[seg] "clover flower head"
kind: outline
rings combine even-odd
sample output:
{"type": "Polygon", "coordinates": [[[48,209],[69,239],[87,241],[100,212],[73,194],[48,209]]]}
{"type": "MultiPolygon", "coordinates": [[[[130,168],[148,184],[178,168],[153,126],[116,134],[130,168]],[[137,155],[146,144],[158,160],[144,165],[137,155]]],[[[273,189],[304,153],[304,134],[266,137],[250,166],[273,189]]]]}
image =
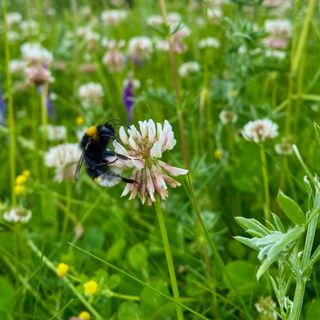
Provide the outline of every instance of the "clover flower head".
{"type": "Polygon", "coordinates": [[[16,24],[20,23],[22,20],[22,15],[20,13],[16,12],[8,12],[6,17],[9,28],[16,24]]]}
{"type": "Polygon", "coordinates": [[[209,48],[219,48],[221,44],[220,45],[220,41],[216,38],[212,37],[206,37],[208,38],[204,38],[199,41],[198,46],[200,49],[209,48]]]}
{"type": "Polygon", "coordinates": [[[129,200],[134,199],[137,195],[143,203],[147,202],[149,205],[156,200],[155,194],[158,194],[163,201],[168,195],[168,185],[174,188],[180,186],[180,183],[171,177],[187,174],[188,170],[178,168],[170,165],[160,160],[164,152],[173,149],[176,143],[171,125],[166,119],[163,125],[159,123],[155,124],[153,120],[139,121],[139,130],[133,125],[126,131],[122,126],[119,131],[120,139],[123,145],[116,141],[113,142],[116,152],[124,155],[130,157],[131,160],[124,160],[116,161],[114,165],[122,168],[131,167],[132,169],[131,178],[138,183],[131,183],[127,184],[121,196],[130,195],[129,200]]]}
{"type": "Polygon", "coordinates": [[[99,106],[101,103],[102,98],[104,94],[102,86],[98,83],[89,82],[80,86],[78,90],[78,95],[81,100],[82,104],[85,108],[88,108],[92,106],[99,106]]]}
{"type": "Polygon", "coordinates": [[[275,123],[268,119],[257,119],[259,120],[250,121],[245,125],[242,131],[242,134],[245,139],[250,141],[254,141],[256,143],[260,143],[268,139],[272,139],[278,136],[278,127],[275,123]]]}
{"type": "Polygon", "coordinates": [[[21,48],[22,55],[24,59],[28,64],[32,64],[32,65],[36,64],[40,65],[44,65],[48,66],[52,61],[53,60],[53,56],[51,52],[49,52],[46,48],[42,47],[39,43],[31,43],[27,42],[22,45],[21,48]]]}
{"type": "Polygon", "coordinates": [[[147,18],[147,24],[152,26],[155,27],[159,27],[164,23],[163,19],[161,15],[152,15],[147,18]]]}
{"type": "Polygon", "coordinates": [[[32,85],[39,86],[49,83],[53,81],[53,78],[50,71],[46,66],[37,64],[38,65],[33,65],[26,69],[27,82],[32,85]]]}
{"type": "Polygon", "coordinates": [[[198,62],[193,61],[189,61],[189,62],[184,63],[180,66],[178,71],[180,76],[183,77],[187,77],[194,74],[198,73],[200,70],[200,66],[198,62]]]}
{"type": "Polygon", "coordinates": [[[105,26],[115,26],[119,24],[126,19],[128,15],[126,11],[113,9],[114,10],[106,10],[101,13],[101,19],[105,26]]]}
{"type": "Polygon", "coordinates": [[[236,122],[238,118],[237,114],[231,111],[225,110],[224,110],[220,112],[219,117],[220,120],[223,125],[227,125],[236,122]]]}
{"type": "Polygon", "coordinates": [[[152,44],[152,42],[150,38],[145,36],[138,36],[140,37],[135,37],[131,38],[128,44],[128,52],[132,59],[140,61],[147,59],[150,55],[153,49],[152,44]]]}
{"type": "Polygon", "coordinates": [[[61,144],[51,148],[46,152],[45,157],[45,164],[47,167],[51,167],[55,168],[55,179],[58,183],[65,179],[69,179],[73,177],[76,169],[76,167],[81,155],[81,151],[78,144],[67,143],[61,144]]]}
{"type": "Polygon", "coordinates": [[[8,222],[12,222],[16,223],[18,222],[22,223],[26,223],[30,220],[32,216],[32,212],[29,210],[23,207],[19,206],[20,207],[14,207],[12,208],[8,211],[3,214],[3,219],[8,222]]]}

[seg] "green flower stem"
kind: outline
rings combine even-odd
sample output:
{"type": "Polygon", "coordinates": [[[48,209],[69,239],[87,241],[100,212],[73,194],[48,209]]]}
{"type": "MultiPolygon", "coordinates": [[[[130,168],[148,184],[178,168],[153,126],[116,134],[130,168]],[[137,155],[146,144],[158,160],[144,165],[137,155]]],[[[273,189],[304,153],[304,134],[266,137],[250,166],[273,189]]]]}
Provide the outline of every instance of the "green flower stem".
{"type": "Polygon", "coordinates": [[[306,281],[301,279],[297,281],[297,283],[294,296],[293,304],[293,308],[289,317],[289,320],[299,320],[301,312],[303,301],[305,289],[306,281]]]}
{"type": "Polygon", "coordinates": [[[140,301],[140,297],[138,296],[129,295],[120,293],[114,292],[109,289],[108,289],[103,292],[108,298],[112,297],[124,300],[131,301],[140,301]]]}
{"type": "Polygon", "coordinates": [[[264,149],[263,143],[261,143],[260,146],[260,152],[261,166],[263,182],[265,198],[264,211],[264,217],[266,221],[270,221],[270,198],[269,187],[268,176],[266,159],[266,155],[264,149]]]}
{"type": "Polygon", "coordinates": [[[66,211],[64,217],[62,233],[64,237],[65,233],[66,234],[69,221],[71,221],[71,190],[71,185],[70,181],[66,181],[65,191],[66,193],[66,207],[65,205],[66,211]]]}
{"type": "Polygon", "coordinates": [[[3,25],[4,29],[3,35],[4,51],[4,69],[6,76],[6,86],[7,96],[8,116],[9,138],[9,171],[11,191],[11,204],[12,206],[16,205],[16,196],[14,191],[16,171],[16,142],[15,131],[16,133],[15,123],[12,87],[11,74],[9,69],[10,53],[8,40],[7,36],[8,32],[7,13],[7,0],[2,0],[3,17],[4,21],[3,25]]]}
{"type": "MultiPolygon", "coordinates": [[[[77,290],[73,284],[67,277],[60,278],[69,288],[73,293],[81,302],[92,314],[98,320],[103,320],[103,318],[93,307],[77,290]]],[[[31,239],[28,239],[27,243],[30,248],[43,262],[48,268],[56,274],[56,268],[52,262],[42,253],[31,239]]]]}
{"type": "MultiPolygon", "coordinates": [[[[174,299],[179,302],[180,302],[180,298],[178,288],[173,261],[170,247],[165,224],[161,207],[160,199],[158,198],[157,197],[155,204],[155,208],[157,216],[161,234],[162,238],[163,246],[165,252],[170,278],[174,299]]],[[[180,320],[184,319],[181,307],[178,305],[176,305],[176,309],[178,320],[180,320]]]]}
{"type": "Polygon", "coordinates": [[[215,260],[223,273],[226,277],[230,285],[234,291],[237,295],[247,319],[252,319],[247,307],[238,290],[231,278],[221,257],[214,242],[212,240],[209,235],[205,225],[202,219],[198,205],[196,201],[196,200],[192,183],[190,175],[190,173],[189,172],[187,176],[188,186],[188,195],[190,199],[195,212],[202,228],[203,232],[211,250],[215,260]]]}

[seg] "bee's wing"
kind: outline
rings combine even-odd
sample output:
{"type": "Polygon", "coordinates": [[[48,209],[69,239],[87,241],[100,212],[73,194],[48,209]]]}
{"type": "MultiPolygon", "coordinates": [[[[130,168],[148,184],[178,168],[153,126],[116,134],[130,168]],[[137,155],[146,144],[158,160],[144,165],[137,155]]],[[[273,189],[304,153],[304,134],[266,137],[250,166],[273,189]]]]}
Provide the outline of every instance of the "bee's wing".
{"type": "Polygon", "coordinates": [[[78,163],[76,169],[74,176],[73,185],[75,185],[79,177],[81,168],[84,160],[85,155],[85,151],[86,152],[88,147],[91,142],[90,140],[86,145],[81,155],[78,163]]]}

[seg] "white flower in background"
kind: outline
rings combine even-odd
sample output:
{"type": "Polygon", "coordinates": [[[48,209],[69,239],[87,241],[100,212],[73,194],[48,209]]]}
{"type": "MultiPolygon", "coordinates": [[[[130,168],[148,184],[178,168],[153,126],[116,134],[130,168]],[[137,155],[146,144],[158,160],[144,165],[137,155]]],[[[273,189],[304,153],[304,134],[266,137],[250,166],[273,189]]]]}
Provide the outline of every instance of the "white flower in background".
{"type": "Polygon", "coordinates": [[[176,24],[180,23],[181,21],[181,15],[179,13],[173,12],[169,12],[167,15],[167,20],[169,25],[176,24]]]}
{"type": "Polygon", "coordinates": [[[133,89],[137,89],[136,90],[140,88],[141,87],[141,83],[140,80],[136,79],[134,79],[129,76],[129,77],[124,79],[123,82],[123,87],[126,87],[128,85],[129,81],[132,83],[133,89]]]}
{"type": "Polygon", "coordinates": [[[46,66],[42,65],[32,65],[26,69],[26,72],[27,82],[32,85],[40,86],[53,81],[54,80],[51,74],[51,73],[46,66]]]}
{"type": "Polygon", "coordinates": [[[10,28],[14,25],[20,23],[22,20],[22,15],[20,13],[16,12],[8,12],[7,15],[6,20],[7,18],[8,27],[10,28]]]}
{"type": "Polygon", "coordinates": [[[81,100],[82,105],[86,108],[88,108],[92,106],[98,106],[101,104],[102,98],[104,94],[102,86],[98,83],[89,82],[80,86],[78,90],[78,95],[81,100]]]}
{"type": "Polygon", "coordinates": [[[158,15],[152,15],[148,17],[146,21],[148,22],[146,23],[154,27],[158,27],[162,25],[164,22],[162,16],[158,15]]]}
{"type": "Polygon", "coordinates": [[[271,8],[274,7],[279,7],[286,6],[290,5],[290,1],[288,0],[264,0],[262,4],[265,7],[271,8]]]}
{"type": "Polygon", "coordinates": [[[169,45],[168,41],[167,41],[163,39],[158,37],[154,37],[152,40],[154,44],[154,46],[157,51],[161,51],[166,52],[169,50],[169,45]]]}
{"type": "Polygon", "coordinates": [[[214,23],[218,22],[222,18],[223,14],[222,10],[219,8],[209,8],[207,11],[207,15],[209,20],[214,23]]]}
{"type": "Polygon", "coordinates": [[[151,120],[139,122],[140,131],[132,124],[127,131],[121,126],[119,133],[122,145],[115,140],[113,143],[117,153],[130,157],[131,160],[118,160],[114,162],[114,165],[121,168],[132,167],[131,179],[135,180],[138,183],[133,183],[127,184],[121,196],[130,195],[129,200],[133,199],[138,195],[143,203],[147,202],[149,205],[157,200],[155,196],[157,194],[164,200],[168,195],[168,185],[174,188],[181,184],[170,176],[186,175],[188,170],[178,168],[170,165],[160,160],[164,152],[173,149],[176,143],[171,125],[165,120],[163,126],[159,123],[155,124],[153,120],[151,120]]]}
{"type": "Polygon", "coordinates": [[[16,207],[12,208],[8,211],[3,214],[3,219],[8,222],[12,222],[17,223],[17,222],[26,223],[30,220],[32,216],[32,212],[20,206],[21,207],[16,207]]]}
{"type": "Polygon", "coordinates": [[[275,145],[275,150],[277,154],[282,155],[289,155],[293,154],[293,146],[291,141],[290,140],[290,139],[283,137],[281,140],[281,142],[275,145]]]}
{"type": "Polygon", "coordinates": [[[21,38],[20,34],[18,32],[14,31],[9,31],[7,34],[8,39],[9,43],[14,43],[18,42],[21,38]]]}
{"type": "Polygon", "coordinates": [[[181,77],[187,77],[194,74],[198,73],[200,71],[200,67],[199,63],[194,61],[190,61],[190,62],[183,63],[179,68],[178,72],[181,77]]]}
{"type": "Polygon", "coordinates": [[[255,302],[255,306],[257,310],[263,317],[263,319],[275,320],[277,319],[276,304],[269,295],[266,297],[260,297],[259,301],[256,304],[255,302]]]}
{"type": "Polygon", "coordinates": [[[268,58],[272,58],[280,60],[284,60],[286,57],[286,52],[279,50],[266,50],[265,52],[265,56],[268,58]]]}
{"type": "Polygon", "coordinates": [[[274,36],[288,38],[290,38],[292,34],[292,24],[290,20],[284,19],[275,19],[271,20],[266,20],[264,26],[264,27],[266,31],[274,36]]]}
{"type": "Polygon", "coordinates": [[[40,131],[42,131],[42,132],[46,130],[46,136],[49,141],[54,141],[65,140],[67,136],[67,128],[64,126],[60,126],[48,125],[45,127],[40,126],[40,131]]]}
{"type": "Polygon", "coordinates": [[[278,136],[278,127],[275,123],[268,119],[257,119],[259,120],[250,121],[245,125],[242,131],[242,134],[245,139],[251,141],[258,143],[262,142],[268,139],[272,139],[278,136]]]}
{"type": "Polygon", "coordinates": [[[28,20],[26,21],[22,21],[20,24],[20,28],[22,32],[23,36],[28,37],[37,35],[39,30],[38,24],[36,21],[32,20],[28,20]]]}
{"type": "Polygon", "coordinates": [[[78,144],[66,143],[51,148],[46,152],[45,157],[45,164],[47,167],[51,167],[55,168],[55,179],[58,183],[65,179],[69,179],[73,178],[77,165],[81,155],[81,151],[78,144]]]}
{"type": "Polygon", "coordinates": [[[147,37],[143,36],[138,36],[140,37],[135,37],[131,38],[128,44],[128,52],[132,59],[136,60],[141,61],[148,58],[153,50],[152,43],[151,39],[147,37]]]}
{"type": "Polygon", "coordinates": [[[231,124],[236,122],[238,118],[237,114],[231,111],[225,110],[224,110],[220,112],[219,117],[220,120],[223,125],[226,125],[231,124]]]}
{"type": "Polygon", "coordinates": [[[119,24],[126,19],[128,15],[126,11],[122,10],[106,10],[101,13],[101,19],[105,26],[115,26],[119,24]]]}
{"type": "Polygon", "coordinates": [[[81,7],[80,10],[80,16],[84,18],[89,18],[91,16],[92,12],[90,7],[88,6],[83,6],[85,7],[81,7]]]}
{"type": "Polygon", "coordinates": [[[12,74],[23,74],[21,73],[25,72],[27,65],[25,61],[21,60],[11,60],[9,63],[9,69],[12,74]]]}
{"type": "Polygon", "coordinates": [[[126,60],[124,54],[119,50],[125,45],[125,41],[123,40],[118,41],[114,40],[110,40],[104,39],[104,45],[107,49],[107,51],[103,57],[103,63],[108,67],[111,72],[120,72],[124,69],[126,62],[126,60]]]}
{"type": "Polygon", "coordinates": [[[32,64],[44,64],[48,65],[52,62],[53,58],[53,57],[52,53],[47,50],[47,49],[43,47],[38,43],[32,43],[26,42],[28,43],[24,43],[21,47],[21,52],[24,60],[29,63],[32,64]]]}
{"type": "Polygon", "coordinates": [[[289,40],[285,38],[280,38],[272,36],[268,37],[267,37],[262,40],[263,44],[267,46],[268,48],[275,49],[283,49],[287,47],[289,42],[289,40]]]}
{"type": "Polygon", "coordinates": [[[219,48],[220,46],[221,45],[219,40],[213,37],[206,37],[208,38],[204,38],[199,41],[198,46],[200,49],[207,48],[219,48]]]}

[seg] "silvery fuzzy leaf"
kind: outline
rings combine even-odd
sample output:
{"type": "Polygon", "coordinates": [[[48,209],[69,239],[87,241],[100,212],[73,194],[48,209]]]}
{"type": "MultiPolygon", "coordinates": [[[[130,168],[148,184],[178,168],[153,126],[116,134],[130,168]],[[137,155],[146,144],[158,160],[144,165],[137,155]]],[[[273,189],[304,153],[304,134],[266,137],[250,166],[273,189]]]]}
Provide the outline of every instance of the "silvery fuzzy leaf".
{"type": "Polygon", "coordinates": [[[255,219],[250,219],[242,217],[236,217],[235,219],[238,224],[247,232],[251,235],[254,236],[258,236],[262,237],[267,235],[270,234],[270,230],[265,227],[265,226],[255,219]]]}

